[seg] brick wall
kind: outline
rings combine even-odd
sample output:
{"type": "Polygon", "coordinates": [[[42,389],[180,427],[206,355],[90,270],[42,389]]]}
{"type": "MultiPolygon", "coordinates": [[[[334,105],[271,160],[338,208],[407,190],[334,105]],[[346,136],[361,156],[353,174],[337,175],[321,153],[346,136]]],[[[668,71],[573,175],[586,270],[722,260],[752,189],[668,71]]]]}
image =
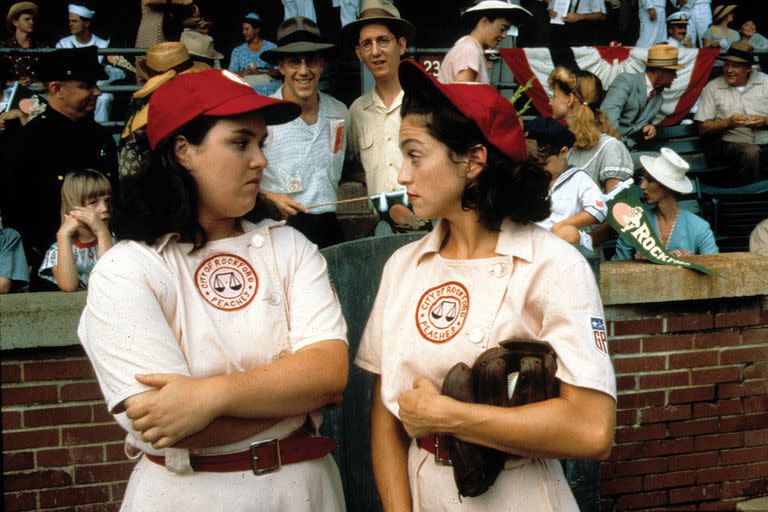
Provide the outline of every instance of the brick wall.
{"type": "Polygon", "coordinates": [[[618,396],[617,428],[614,448],[609,461],[601,465],[603,510],[733,510],[736,502],[768,494],[768,306],[759,299],[732,299],[728,300],[654,304],[630,308],[606,307],[606,315],[609,320],[610,347],[617,376],[618,396]]]}
{"type": "Polygon", "coordinates": [[[108,413],[90,364],[80,346],[12,351],[3,351],[1,392],[4,489],[4,511],[44,509],[90,512],[118,510],[124,488],[134,463],[126,458],[123,451],[123,431],[108,413]]]}

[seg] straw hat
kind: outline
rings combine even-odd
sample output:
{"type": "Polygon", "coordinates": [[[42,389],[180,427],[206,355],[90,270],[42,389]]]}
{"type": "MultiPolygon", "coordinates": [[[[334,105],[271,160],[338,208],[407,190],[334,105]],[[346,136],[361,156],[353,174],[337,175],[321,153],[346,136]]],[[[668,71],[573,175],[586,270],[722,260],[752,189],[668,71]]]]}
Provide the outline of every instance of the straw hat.
{"type": "Polygon", "coordinates": [[[727,51],[724,55],[716,57],[720,60],[739,63],[752,64],[754,63],[754,48],[742,39],[731,44],[727,51]]]}
{"type": "Polygon", "coordinates": [[[195,56],[213,60],[219,60],[224,58],[224,55],[214,49],[214,41],[211,36],[189,29],[185,29],[180,36],[180,42],[184,45],[191,56],[195,56]]]}
{"type": "Polygon", "coordinates": [[[278,46],[261,54],[261,60],[274,65],[278,63],[282,57],[298,54],[306,54],[326,52],[335,47],[335,45],[322,42],[319,26],[309,18],[298,16],[287,19],[281,23],[277,30],[278,46]]]}
{"type": "Polygon", "coordinates": [[[717,23],[723,18],[734,10],[738,6],[734,5],[718,5],[713,11],[713,23],[717,23]]]}
{"type": "Polygon", "coordinates": [[[36,16],[38,12],[39,8],[36,4],[32,2],[24,1],[12,5],[9,10],[6,17],[6,25],[8,29],[11,33],[15,33],[15,28],[13,24],[14,19],[20,12],[25,11],[32,11],[33,15],[36,16]]]}
{"type": "Polygon", "coordinates": [[[412,23],[401,18],[399,11],[391,1],[385,0],[363,0],[358,19],[353,21],[341,28],[341,36],[346,40],[353,40],[358,37],[360,29],[364,26],[373,23],[380,23],[393,28],[409,41],[413,39],[415,35],[415,28],[412,23]]]}
{"type": "Polygon", "coordinates": [[[533,16],[531,12],[524,8],[515,4],[511,4],[501,0],[482,0],[462,12],[461,17],[463,18],[473,13],[478,13],[496,16],[503,17],[509,20],[511,24],[517,26],[521,25],[527,21],[533,16]]]}
{"type": "Polygon", "coordinates": [[[658,157],[653,157],[645,155],[640,156],[640,162],[647,172],[657,181],[666,187],[676,192],[684,194],[692,192],[694,188],[693,184],[686,174],[690,168],[689,164],[673,150],[668,148],[662,148],[658,157]]]}
{"type": "Polygon", "coordinates": [[[653,68],[660,68],[674,70],[679,70],[683,68],[683,66],[678,64],[678,49],[674,46],[667,44],[660,44],[649,47],[648,51],[648,57],[646,67],[653,68]]]}

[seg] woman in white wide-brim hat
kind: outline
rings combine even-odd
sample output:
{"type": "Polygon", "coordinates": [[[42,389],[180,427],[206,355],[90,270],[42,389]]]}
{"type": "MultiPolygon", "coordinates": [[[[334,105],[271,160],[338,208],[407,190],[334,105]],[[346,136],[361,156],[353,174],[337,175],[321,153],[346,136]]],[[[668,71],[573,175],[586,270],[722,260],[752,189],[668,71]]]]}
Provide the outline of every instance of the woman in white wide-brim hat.
{"type": "MultiPolygon", "coordinates": [[[[640,160],[644,170],[640,187],[643,192],[651,227],[664,245],[674,256],[684,256],[694,254],[719,254],[712,230],[706,221],[689,210],[681,209],[678,204],[678,199],[681,194],[687,194],[694,191],[694,185],[686,175],[690,165],[670,148],[662,148],[659,157],[641,156],[640,160]]],[[[620,238],[617,243],[614,260],[625,260],[642,258],[629,244],[620,238]]]]}

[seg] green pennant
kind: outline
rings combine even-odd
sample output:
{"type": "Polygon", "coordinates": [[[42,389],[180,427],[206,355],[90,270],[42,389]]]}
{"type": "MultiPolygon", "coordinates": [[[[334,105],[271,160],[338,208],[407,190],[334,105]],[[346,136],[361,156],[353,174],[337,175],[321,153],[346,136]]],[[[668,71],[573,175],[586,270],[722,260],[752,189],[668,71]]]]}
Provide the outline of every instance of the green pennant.
{"type": "Polygon", "coordinates": [[[622,191],[608,201],[608,222],[619,234],[621,238],[625,240],[649,261],[657,264],[677,266],[691,269],[723,278],[726,277],[701,265],[692,262],[679,259],[670,254],[654,232],[644,209],[641,204],[636,188],[632,186],[622,191]]]}

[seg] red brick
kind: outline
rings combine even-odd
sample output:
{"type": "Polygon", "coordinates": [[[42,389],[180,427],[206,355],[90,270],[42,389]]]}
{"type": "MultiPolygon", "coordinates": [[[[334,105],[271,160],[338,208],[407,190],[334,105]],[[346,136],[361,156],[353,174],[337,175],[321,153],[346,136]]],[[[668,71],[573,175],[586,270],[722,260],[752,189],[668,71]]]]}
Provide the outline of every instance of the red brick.
{"type": "Polygon", "coordinates": [[[681,371],[647,374],[639,376],[640,389],[649,389],[664,388],[664,389],[672,387],[685,386],[689,384],[689,371],[685,370],[686,371],[681,371]]]}
{"type": "Polygon", "coordinates": [[[619,494],[625,494],[631,492],[637,492],[642,491],[642,477],[638,476],[633,477],[612,479],[605,481],[601,481],[601,494],[608,496],[619,494]]]}
{"type": "Polygon", "coordinates": [[[643,445],[640,443],[632,443],[634,444],[617,445],[612,448],[610,459],[614,461],[630,459],[633,460],[641,457],[643,445]]]}
{"type": "Polygon", "coordinates": [[[638,372],[649,371],[664,370],[666,366],[666,356],[644,356],[642,357],[622,357],[614,358],[613,361],[614,369],[617,374],[628,373],[633,374],[638,372]]]}
{"type": "Polygon", "coordinates": [[[688,469],[710,468],[718,465],[718,452],[712,451],[713,452],[696,453],[675,455],[677,456],[669,458],[669,470],[674,471],[688,469]]]}
{"type": "Polygon", "coordinates": [[[725,349],[720,352],[720,358],[721,364],[746,363],[750,363],[768,360],[768,346],[763,347],[753,347],[747,348],[725,349]]]}
{"type": "Polygon", "coordinates": [[[113,500],[122,501],[125,491],[127,487],[127,482],[120,482],[116,483],[113,483],[110,487],[113,500]]]}
{"type": "Polygon", "coordinates": [[[88,423],[92,421],[91,407],[87,405],[81,406],[64,406],[52,408],[36,409],[26,410],[24,414],[25,427],[39,427],[43,426],[79,423],[88,423]]]}
{"type": "Polygon", "coordinates": [[[62,429],[62,445],[66,446],[69,445],[92,444],[114,441],[124,438],[125,432],[117,423],[111,424],[94,425],[82,427],[66,427],[62,429]]]}
{"type": "Polygon", "coordinates": [[[4,494],[3,509],[7,512],[13,512],[31,510],[36,509],[36,500],[37,492],[24,492],[12,493],[6,492],[4,494]]]}
{"type": "Polygon", "coordinates": [[[718,364],[718,352],[714,350],[708,351],[693,351],[669,355],[669,369],[714,366],[718,364]]]}
{"type": "Polygon", "coordinates": [[[100,445],[82,446],[58,449],[40,450],[36,452],[36,461],[38,467],[53,467],[75,465],[87,463],[104,462],[104,448],[100,445]]]}
{"type": "Polygon", "coordinates": [[[727,482],[722,484],[722,494],[723,498],[736,497],[755,497],[768,494],[768,479],[758,479],[756,480],[745,480],[733,482],[727,482]]]}
{"type": "Polygon", "coordinates": [[[768,460],[768,446],[760,446],[729,450],[723,450],[720,454],[720,460],[723,465],[743,464],[768,460]]]}
{"type": "Polygon", "coordinates": [[[743,410],[745,414],[768,411],[768,396],[757,396],[755,397],[748,397],[743,400],[743,410]]]}
{"type": "Polygon", "coordinates": [[[746,475],[746,467],[741,465],[735,466],[717,467],[700,469],[697,473],[697,483],[701,484],[716,483],[720,483],[724,482],[744,479],[746,475]]]}
{"type": "Polygon", "coordinates": [[[643,441],[657,439],[662,439],[667,437],[667,428],[666,424],[655,424],[653,425],[645,425],[636,427],[624,428],[618,429],[615,434],[615,442],[620,444],[639,441],[643,441]]]}
{"type": "Polygon", "coordinates": [[[3,432],[2,436],[3,444],[3,449],[8,451],[59,445],[59,429],[40,429],[38,430],[27,430],[12,432],[3,432]]]}
{"type": "Polygon", "coordinates": [[[616,377],[616,385],[618,391],[636,391],[636,379],[634,376],[624,375],[616,377]]]}
{"type": "Polygon", "coordinates": [[[5,364],[5,363],[0,366],[0,381],[4,384],[15,383],[19,383],[22,381],[21,374],[21,364],[11,363],[5,364]]]}
{"type": "Polygon", "coordinates": [[[652,458],[638,460],[611,462],[605,462],[600,465],[601,475],[603,480],[615,478],[648,474],[663,473],[667,471],[668,467],[666,458],[652,458]]]}
{"type": "Polygon", "coordinates": [[[738,346],[741,342],[741,337],[738,332],[730,331],[719,331],[715,332],[696,333],[695,338],[695,348],[708,348],[728,346],[738,346]]]}
{"type": "Polygon", "coordinates": [[[668,503],[667,495],[667,491],[657,491],[655,492],[649,492],[638,494],[628,494],[620,496],[616,499],[615,504],[616,510],[622,510],[645,509],[649,507],[664,505],[668,503]]]}
{"type": "Polygon", "coordinates": [[[609,344],[609,352],[611,355],[620,354],[639,354],[641,351],[641,343],[639,338],[622,339],[611,338],[609,344]]]}
{"type": "Polygon", "coordinates": [[[738,383],[723,383],[718,385],[718,395],[721,399],[728,398],[755,396],[764,396],[768,391],[768,382],[764,380],[755,380],[751,381],[746,381],[740,384],[738,383]]]}
{"type": "Polygon", "coordinates": [[[745,432],[745,446],[753,446],[768,445],[768,428],[766,429],[750,431],[745,432]]]}
{"type": "MultiPolygon", "coordinates": [[[[703,512],[706,511],[726,511],[730,512],[734,510],[735,506],[738,501],[742,501],[742,499],[733,499],[727,500],[719,499],[721,500],[699,503],[698,506],[698,510],[703,512]]],[[[721,494],[722,496],[722,489],[721,494]]]]}
{"type": "Polygon", "coordinates": [[[761,323],[764,324],[768,324],[768,308],[764,308],[761,313],[761,323]]]}
{"type": "Polygon", "coordinates": [[[708,386],[704,386],[670,390],[669,401],[670,404],[688,403],[714,400],[715,394],[714,386],[710,385],[708,386]]]}
{"type": "Polygon", "coordinates": [[[629,320],[617,321],[613,322],[613,336],[617,336],[637,334],[641,334],[662,333],[663,321],[661,318],[647,318],[649,319],[629,320]]]}
{"type": "Polygon", "coordinates": [[[768,328],[764,327],[763,328],[753,329],[746,329],[742,331],[742,345],[763,344],[768,344],[768,328]]]}
{"type": "Polygon", "coordinates": [[[652,490],[690,485],[695,483],[696,473],[693,471],[679,471],[653,475],[645,475],[643,486],[644,490],[652,490]]]}
{"type": "Polygon", "coordinates": [[[696,331],[705,330],[713,328],[713,316],[711,312],[705,313],[691,313],[679,316],[673,316],[667,317],[667,332],[690,331],[696,331]]]}
{"type": "Polygon", "coordinates": [[[691,418],[691,405],[676,405],[678,406],[652,407],[641,410],[640,413],[641,423],[651,423],[684,420],[691,418]]]}
{"type": "Polygon", "coordinates": [[[125,453],[125,445],[122,441],[118,443],[110,443],[105,445],[106,455],[106,462],[121,461],[129,460],[128,459],[125,453]]]}
{"type": "Polygon", "coordinates": [[[109,501],[109,488],[106,486],[90,486],[88,487],[73,487],[65,489],[51,490],[41,491],[39,496],[41,508],[68,507],[90,503],[104,502],[109,501]]]}
{"type": "Polygon", "coordinates": [[[674,422],[670,422],[668,426],[669,430],[669,434],[671,438],[706,434],[718,432],[718,420],[715,418],[709,418],[700,420],[674,422]]]}
{"type": "Polygon", "coordinates": [[[755,363],[749,364],[744,367],[744,379],[764,379],[768,378],[768,362],[757,362],[755,363]]]}
{"type": "Polygon", "coordinates": [[[102,403],[95,404],[91,406],[93,410],[93,421],[96,423],[104,423],[114,421],[114,416],[109,412],[107,407],[105,403],[101,402],[102,403]]]}
{"type": "Polygon", "coordinates": [[[642,350],[644,353],[657,352],[663,352],[692,349],[693,345],[693,335],[661,335],[663,336],[648,337],[644,337],[642,343],[642,350]]]}
{"type": "Polygon", "coordinates": [[[747,465],[747,478],[751,479],[755,478],[768,477],[768,462],[763,462],[752,464],[747,465]]]}
{"type": "Polygon", "coordinates": [[[719,312],[714,315],[715,328],[730,327],[752,325],[756,325],[760,323],[760,309],[755,309],[751,310],[747,310],[728,312],[719,312]]]}
{"type": "Polygon", "coordinates": [[[671,489],[669,492],[669,499],[671,503],[698,502],[714,500],[719,498],[721,494],[720,486],[716,485],[706,485],[708,486],[691,487],[685,488],[671,489]]]}
{"type": "Polygon", "coordinates": [[[721,418],[720,423],[720,432],[730,432],[756,429],[768,426],[768,413],[759,413],[757,414],[748,414],[730,417],[721,418]]]}
{"type": "Polygon", "coordinates": [[[636,410],[629,409],[625,410],[616,410],[616,424],[620,426],[633,425],[637,423],[637,414],[636,410]]]}
{"type": "Polygon", "coordinates": [[[94,379],[95,377],[91,364],[87,359],[48,361],[26,363],[24,366],[24,381],[45,381],[64,380],[87,379],[94,379]]]}
{"type": "Polygon", "coordinates": [[[76,507],[76,512],[118,512],[120,508],[120,503],[111,502],[113,503],[103,503],[80,506],[76,507]]]}
{"type": "Polygon", "coordinates": [[[665,402],[665,395],[664,391],[654,391],[652,392],[636,392],[619,394],[617,398],[617,409],[626,409],[628,408],[635,409],[645,406],[654,405],[663,405],[665,402]]]}
{"type": "Polygon", "coordinates": [[[82,466],[75,467],[75,482],[78,484],[84,484],[119,481],[128,479],[135,465],[134,461],[114,463],[82,466]]]}
{"type": "Polygon", "coordinates": [[[93,381],[94,382],[86,382],[67,384],[61,386],[61,401],[77,401],[98,400],[102,400],[103,396],[97,382],[93,381]]]}
{"type": "Polygon", "coordinates": [[[72,484],[72,478],[69,473],[61,470],[44,470],[40,471],[19,473],[4,473],[4,485],[6,491],[20,491],[45,488],[67,486],[72,484]]]}
{"type": "Polygon", "coordinates": [[[4,472],[29,470],[34,468],[34,459],[33,452],[29,451],[21,451],[17,452],[3,452],[3,462],[2,466],[4,472]]]}
{"type": "Polygon", "coordinates": [[[643,444],[642,451],[642,455],[645,457],[651,457],[684,453],[692,452],[693,446],[693,439],[689,437],[687,438],[682,438],[665,440],[653,441],[643,444]]]}
{"type": "Polygon", "coordinates": [[[18,429],[22,427],[22,413],[19,411],[2,411],[2,430],[11,430],[18,429]]]}
{"type": "Polygon", "coordinates": [[[721,400],[716,403],[697,403],[693,404],[693,412],[694,418],[735,415],[742,414],[741,401],[737,399],[732,399],[730,400],[721,400]]]}
{"type": "Polygon", "coordinates": [[[34,385],[32,386],[25,386],[3,387],[0,394],[2,402],[4,406],[13,405],[24,405],[36,403],[54,403],[58,401],[57,385],[34,385]]]}
{"type": "Polygon", "coordinates": [[[744,437],[742,433],[736,432],[738,433],[731,433],[712,435],[699,436],[695,438],[695,450],[700,451],[715,450],[729,448],[741,448],[744,444],[744,437]]]}
{"type": "Polygon", "coordinates": [[[717,383],[722,382],[740,381],[742,366],[730,366],[728,367],[724,367],[701,369],[694,369],[692,372],[692,383],[696,385],[717,383]]]}

